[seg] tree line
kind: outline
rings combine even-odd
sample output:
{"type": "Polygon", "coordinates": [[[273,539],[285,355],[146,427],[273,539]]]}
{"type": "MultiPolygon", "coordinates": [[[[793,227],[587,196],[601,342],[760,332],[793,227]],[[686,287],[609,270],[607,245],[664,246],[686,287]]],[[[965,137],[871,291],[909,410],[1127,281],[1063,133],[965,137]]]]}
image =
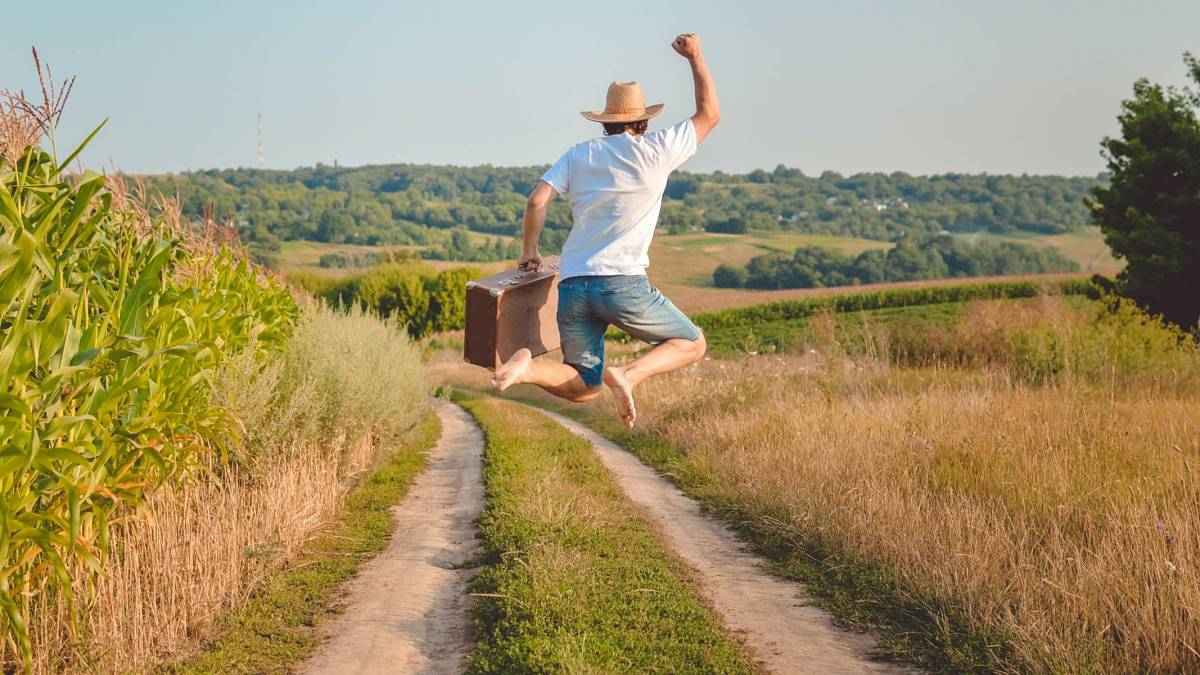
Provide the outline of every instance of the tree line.
{"type": "MultiPolygon", "coordinates": [[[[519,236],[525,199],[545,167],[463,167],[403,164],[348,167],[320,165],[287,171],[248,169],[212,170],[146,177],[149,187],[180,196],[185,217],[198,219],[210,204],[217,219],[232,221],[244,241],[267,260],[285,239],[376,245],[418,245],[442,252],[437,257],[474,261],[511,257],[511,247],[504,244],[468,250],[452,240],[455,232],[519,236]]],[[[701,231],[741,233],[756,230],[786,230],[894,241],[910,235],[976,231],[1058,233],[1078,229],[1089,222],[1084,200],[1089,190],[1104,184],[1101,178],[967,174],[916,176],[903,173],[864,173],[848,176],[829,171],[814,177],[780,165],[770,172],[758,170],[746,174],[681,172],[674,175],[667,187],[659,225],[669,232],[701,231]]],[[[565,240],[571,224],[570,210],[563,200],[555,200],[548,213],[542,249],[555,253],[565,240]]]]}
{"type": "Polygon", "coordinates": [[[792,254],[773,252],[755,256],[743,268],[722,263],[713,273],[714,286],[728,288],[783,289],[827,287],[916,280],[1078,271],[1078,264],[1049,247],[1008,242],[996,243],[991,242],[965,243],[947,235],[907,236],[888,250],[872,249],[851,257],[835,249],[813,246],[797,248],[792,254]]]}

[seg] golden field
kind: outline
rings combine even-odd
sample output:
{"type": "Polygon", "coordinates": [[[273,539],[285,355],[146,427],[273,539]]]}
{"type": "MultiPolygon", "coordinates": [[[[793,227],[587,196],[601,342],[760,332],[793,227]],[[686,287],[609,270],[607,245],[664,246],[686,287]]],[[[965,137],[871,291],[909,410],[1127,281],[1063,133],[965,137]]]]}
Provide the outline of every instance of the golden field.
{"type": "MultiPolygon", "coordinates": [[[[924,640],[947,644],[938,669],[982,668],[1018,672],[1180,672],[1200,670],[1200,358],[1193,342],[1126,307],[1078,306],[1054,297],[1032,301],[975,303],[957,325],[924,335],[888,336],[869,324],[838,329],[830,317],[806,353],[712,361],[645,384],[639,391],[639,430],[681,450],[679,458],[659,465],[704,502],[787,541],[796,556],[817,556],[853,567],[878,571],[931,616],[924,640]],[[982,647],[955,655],[954,626],[964,626],[982,647]],[[852,353],[839,330],[861,333],[852,353]],[[892,355],[894,342],[904,342],[903,359],[892,355]]],[[[484,384],[481,372],[451,365],[448,359],[434,365],[433,375],[468,387],[484,384]]],[[[590,414],[612,415],[607,395],[585,407],[590,414]]]]}
{"type": "Polygon", "coordinates": [[[969,378],[937,370],[887,373],[853,370],[834,386],[820,375],[773,376],[782,364],[744,362],[682,375],[646,388],[641,399],[646,429],[685,449],[711,498],[775,517],[797,542],[892,570],[906,587],[935,606],[945,602],[969,625],[1007,639],[1017,662],[1047,671],[1169,672],[1198,666],[1196,608],[1200,606],[1200,497],[1195,466],[1200,458],[1200,399],[1195,392],[1116,391],[1077,383],[1034,389],[994,375],[969,378]]]}

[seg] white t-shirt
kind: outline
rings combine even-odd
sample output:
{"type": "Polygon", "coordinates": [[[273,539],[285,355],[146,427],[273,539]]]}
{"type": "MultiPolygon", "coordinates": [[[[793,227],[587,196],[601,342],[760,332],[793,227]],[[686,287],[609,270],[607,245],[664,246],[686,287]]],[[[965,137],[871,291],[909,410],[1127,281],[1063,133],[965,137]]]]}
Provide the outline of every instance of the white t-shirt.
{"type": "Polygon", "coordinates": [[[657,222],[668,175],[696,152],[697,144],[694,126],[689,118],[673,126],[637,136],[624,133],[586,141],[570,148],[541,178],[569,202],[573,217],[573,227],[563,247],[560,263],[560,278],[588,275],[641,275],[649,264],[648,251],[657,222]]]}

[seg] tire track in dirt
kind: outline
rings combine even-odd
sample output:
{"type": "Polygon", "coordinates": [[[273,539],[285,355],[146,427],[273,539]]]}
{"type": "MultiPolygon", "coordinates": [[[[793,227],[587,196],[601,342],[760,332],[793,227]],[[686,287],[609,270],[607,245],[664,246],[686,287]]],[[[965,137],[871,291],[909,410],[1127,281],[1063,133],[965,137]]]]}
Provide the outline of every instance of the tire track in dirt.
{"type": "Polygon", "coordinates": [[[914,670],[870,659],[875,642],[870,636],[836,628],[828,613],[812,604],[802,585],[773,576],[762,568],[762,560],[746,551],[727,527],[701,514],[698,504],[631,454],[577,422],[540,408],[535,408],[589,442],[630,499],[644,508],[653,521],[660,527],[668,546],[694,570],[702,594],[722,617],[729,629],[740,636],[767,669],[777,673],[910,673],[914,670]]]}
{"type": "Polygon", "coordinates": [[[363,566],[357,576],[349,583],[346,612],[330,623],[325,633],[329,636],[300,672],[315,674],[346,673],[462,673],[472,644],[469,614],[471,603],[465,586],[476,570],[459,568],[474,557],[480,546],[474,521],[484,504],[481,465],[483,435],[473,419],[458,405],[436,403],[443,433],[408,495],[394,510],[396,525],[388,548],[363,566]]]}

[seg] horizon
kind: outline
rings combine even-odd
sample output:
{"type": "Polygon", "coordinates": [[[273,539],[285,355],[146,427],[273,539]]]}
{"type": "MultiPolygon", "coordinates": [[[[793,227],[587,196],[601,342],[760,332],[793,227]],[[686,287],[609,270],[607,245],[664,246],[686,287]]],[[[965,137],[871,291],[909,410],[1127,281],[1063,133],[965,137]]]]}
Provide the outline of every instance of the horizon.
{"type": "MultiPolygon", "coordinates": [[[[331,164],[319,161],[315,163],[286,168],[245,166],[211,167],[175,171],[153,172],[136,172],[118,171],[123,175],[134,177],[143,176],[158,177],[210,172],[254,171],[286,173],[322,167],[344,170],[353,170],[397,166],[406,166],[427,168],[472,169],[541,169],[549,164],[535,165],[506,165],[486,163],[474,164],[422,163],[400,161],[350,165],[342,163],[331,164]]],[[[1002,173],[985,171],[973,172],[949,171],[934,173],[912,173],[904,171],[878,171],[866,170],[847,173],[826,169],[816,173],[810,173],[799,168],[781,164],[771,167],[761,166],[742,171],[731,171],[722,169],[702,170],[689,169],[685,164],[677,173],[704,175],[718,174],[732,176],[745,175],[761,170],[770,173],[779,167],[789,170],[800,170],[805,178],[818,179],[825,173],[834,173],[845,178],[875,174],[888,176],[901,175],[923,179],[953,176],[982,176],[1030,178],[1104,179],[1110,174],[1104,168],[1094,174],[1002,173]]]]}
{"type": "Polygon", "coordinates": [[[1199,51],[1200,4],[1171,0],[1146,13],[1118,2],[1063,2],[1050,7],[1030,0],[1004,4],[916,2],[900,8],[866,3],[811,8],[765,1],[732,8],[715,2],[663,3],[643,8],[637,19],[615,23],[593,8],[568,6],[550,15],[533,3],[398,7],[373,0],[293,6],[280,2],[152,5],[146,0],[130,0],[115,7],[81,6],[63,18],[18,5],[11,19],[22,28],[22,41],[0,43],[1,88],[37,90],[29,49],[34,44],[57,77],[79,77],[60,132],[63,147],[82,139],[105,117],[110,121],[83,156],[88,167],[115,166],[133,175],[255,167],[257,114],[263,114],[266,168],[280,170],[326,165],[544,166],[553,162],[568,146],[599,134],[577,111],[602,105],[604,87],[612,79],[639,79],[653,102],[667,103],[654,129],[692,113],[691,84],[685,64],[667,45],[677,31],[699,32],[720,91],[725,115],[720,129],[683,171],[741,173],[784,165],[814,177],[827,170],[846,175],[866,173],[1030,175],[1093,177],[1105,171],[1099,141],[1117,132],[1116,116],[1138,77],[1167,85],[1184,83],[1183,51],[1199,51]]]}

